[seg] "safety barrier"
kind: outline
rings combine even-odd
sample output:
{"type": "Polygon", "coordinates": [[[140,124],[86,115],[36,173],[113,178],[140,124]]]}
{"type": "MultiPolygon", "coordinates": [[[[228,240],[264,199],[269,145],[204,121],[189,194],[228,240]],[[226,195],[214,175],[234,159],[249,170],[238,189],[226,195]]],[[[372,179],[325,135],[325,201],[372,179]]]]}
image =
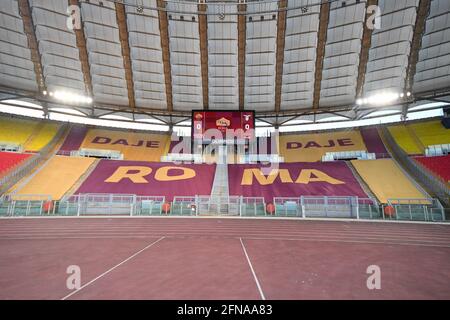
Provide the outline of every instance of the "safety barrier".
{"type": "Polygon", "coordinates": [[[314,197],[310,196],[292,197],[277,197],[273,199],[273,203],[266,204],[263,197],[212,197],[208,196],[174,197],[172,204],[166,202],[166,198],[161,196],[148,196],[101,194],[79,194],[53,202],[49,195],[30,195],[19,198],[8,196],[0,197],[0,216],[74,216],[97,215],[112,216],[116,215],[131,216],[206,216],[277,217],[317,218],[331,218],[372,219],[427,221],[445,221],[444,209],[436,199],[426,199],[429,203],[424,203],[424,199],[390,199],[388,204],[380,206],[373,199],[353,197],[314,197]]]}
{"type": "Polygon", "coordinates": [[[241,197],[240,202],[240,215],[243,216],[266,216],[267,214],[266,205],[265,201],[263,197],[241,197]]]}
{"type": "Polygon", "coordinates": [[[171,214],[176,215],[196,215],[197,213],[197,198],[195,197],[188,197],[176,196],[173,200],[171,208],[171,214]]]}
{"type": "Polygon", "coordinates": [[[445,214],[444,209],[440,203],[440,202],[435,199],[429,198],[431,199],[389,199],[388,204],[384,206],[383,210],[383,214],[385,219],[424,221],[441,221],[445,220],[445,214]],[[386,210],[386,208],[390,208],[390,210],[386,210]]]}
{"type": "Polygon", "coordinates": [[[240,206],[240,196],[197,196],[197,215],[223,215],[236,216],[240,214],[239,210],[240,206]]]}
{"type": "Polygon", "coordinates": [[[346,218],[365,219],[377,219],[382,218],[379,207],[375,201],[369,198],[349,197],[305,196],[295,198],[293,197],[278,197],[274,198],[275,210],[275,216],[290,216],[307,218],[308,217],[346,218]]]}

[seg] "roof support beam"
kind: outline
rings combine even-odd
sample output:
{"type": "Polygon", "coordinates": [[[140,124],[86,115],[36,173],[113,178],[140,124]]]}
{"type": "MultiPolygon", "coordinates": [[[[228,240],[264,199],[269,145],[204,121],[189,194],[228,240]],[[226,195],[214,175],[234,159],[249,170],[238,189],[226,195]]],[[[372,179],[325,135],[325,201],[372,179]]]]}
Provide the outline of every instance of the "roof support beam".
{"type": "MultiPolygon", "coordinates": [[[[88,96],[93,97],[93,91],[92,80],[90,71],[90,67],[87,48],[86,45],[86,40],[84,32],[83,22],[81,22],[81,29],[74,28],[74,32],[76,37],[76,43],[79,53],[79,57],[81,65],[85,87],[86,92],[88,96]]],[[[79,0],[69,0],[69,5],[74,5],[80,7],[80,4],[79,0]]]]}
{"type": "MultiPolygon", "coordinates": [[[[286,10],[278,11],[277,30],[277,39],[276,66],[275,89],[275,112],[279,112],[281,104],[282,79],[283,75],[284,53],[285,43],[286,17],[286,10]]],[[[280,0],[278,3],[278,9],[285,9],[287,6],[287,0],[280,0]]]]}
{"type": "Polygon", "coordinates": [[[322,2],[321,6],[319,18],[319,25],[317,45],[316,53],[315,74],[314,90],[313,99],[313,109],[316,110],[319,108],[321,86],[323,66],[323,62],[325,53],[325,47],[326,43],[328,26],[329,20],[330,6],[329,2],[322,2]]]}
{"type": "Polygon", "coordinates": [[[136,107],[135,103],[134,86],[133,78],[131,61],[129,44],[127,22],[125,8],[124,4],[116,2],[115,4],[116,12],[116,18],[119,30],[119,37],[121,45],[122,54],[125,73],[125,77],[127,86],[129,105],[134,111],[136,107]]]}
{"type": "Polygon", "coordinates": [[[419,52],[422,44],[422,38],[425,30],[426,20],[428,15],[429,15],[431,0],[420,0],[418,9],[417,11],[416,20],[414,28],[413,39],[412,39],[409,57],[407,71],[405,79],[405,92],[412,92],[416,67],[418,60],[419,56],[419,52]]]}
{"type": "Polygon", "coordinates": [[[199,13],[204,13],[206,14],[199,14],[199,25],[200,47],[201,68],[202,80],[203,106],[204,110],[208,110],[209,106],[209,98],[208,75],[208,45],[207,22],[207,17],[206,12],[207,6],[205,3],[198,3],[198,9],[199,13]]]}
{"type": "MultiPolygon", "coordinates": [[[[244,14],[239,14],[238,17],[238,72],[239,94],[239,109],[244,111],[245,95],[245,64],[246,32],[246,22],[247,16],[244,14]]],[[[244,3],[238,3],[238,12],[246,12],[248,6],[244,3]]]]}
{"type": "Polygon", "coordinates": [[[365,77],[369,55],[369,51],[371,46],[371,40],[372,36],[373,28],[369,27],[367,22],[371,14],[368,10],[369,7],[374,5],[377,6],[378,4],[378,0],[368,0],[366,4],[366,12],[365,19],[363,23],[363,34],[361,42],[361,46],[359,58],[358,75],[357,79],[356,94],[356,98],[362,97],[364,83],[365,81],[365,77]]]}
{"type": "MultiPolygon", "coordinates": [[[[172,80],[171,73],[170,56],[169,39],[168,20],[167,11],[162,10],[158,10],[159,23],[162,54],[163,63],[165,80],[166,96],[167,104],[167,110],[170,112],[174,111],[173,110],[172,80]]],[[[157,7],[164,10],[166,6],[166,2],[162,0],[157,0],[157,7]]]]}
{"type": "Polygon", "coordinates": [[[25,35],[27,36],[28,43],[28,47],[31,53],[31,59],[34,65],[34,69],[36,78],[37,85],[40,93],[47,90],[43,73],[43,69],[36,36],[35,31],[34,24],[32,19],[31,10],[28,0],[19,0],[18,3],[20,16],[22,17],[25,35]]]}

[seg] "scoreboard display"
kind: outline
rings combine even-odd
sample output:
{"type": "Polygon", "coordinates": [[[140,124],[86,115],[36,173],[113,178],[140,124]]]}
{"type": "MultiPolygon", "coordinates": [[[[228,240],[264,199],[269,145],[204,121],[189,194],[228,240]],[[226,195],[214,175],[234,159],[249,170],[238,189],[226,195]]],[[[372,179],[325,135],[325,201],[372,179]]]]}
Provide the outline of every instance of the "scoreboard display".
{"type": "Polygon", "coordinates": [[[192,137],[195,139],[205,139],[205,133],[210,129],[215,129],[220,131],[225,139],[227,130],[243,130],[240,132],[244,135],[239,138],[254,139],[255,120],[254,111],[203,111],[205,110],[198,111],[194,110],[192,113],[192,137]]]}

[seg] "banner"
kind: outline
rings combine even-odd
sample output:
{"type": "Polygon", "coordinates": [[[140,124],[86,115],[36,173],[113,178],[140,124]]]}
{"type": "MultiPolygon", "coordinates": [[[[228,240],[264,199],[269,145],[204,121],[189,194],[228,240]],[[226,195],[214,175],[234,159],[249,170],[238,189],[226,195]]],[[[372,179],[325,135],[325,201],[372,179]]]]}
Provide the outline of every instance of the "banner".
{"type": "Polygon", "coordinates": [[[215,165],[201,164],[187,164],[177,165],[173,163],[140,162],[131,161],[101,160],[98,165],[77,191],[76,193],[101,193],[130,194],[154,196],[166,196],[166,200],[172,200],[173,196],[183,196],[206,195],[210,194],[214,178],[215,170],[215,165]]]}
{"type": "Polygon", "coordinates": [[[328,162],[324,163],[281,163],[278,168],[267,173],[262,165],[251,165],[245,164],[228,166],[230,195],[241,195],[245,197],[264,197],[267,203],[273,201],[273,197],[300,197],[301,195],[308,196],[355,196],[367,198],[367,196],[345,162],[328,162]]]}
{"type": "Polygon", "coordinates": [[[112,130],[90,129],[87,134],[81,146],[83,148],[109,150],[116,150],[122,152],[124,156],[124,160],[155,161],[160,161],[161,157],[166,154],[170,145],[170,135],[166,134],[154,134],[119,131],[112,130]]]}
{"type": "Polygon", "coordinates": [[[295,135],[282,135],[279,137],[280,145],[280,152],[286,162],[312,162],[321,161],[322,156],[329,152],[334,152],[367,150],[360,133],[352,130],[353,131],[343,131],[328,133],[307,134],[295,135]]]}

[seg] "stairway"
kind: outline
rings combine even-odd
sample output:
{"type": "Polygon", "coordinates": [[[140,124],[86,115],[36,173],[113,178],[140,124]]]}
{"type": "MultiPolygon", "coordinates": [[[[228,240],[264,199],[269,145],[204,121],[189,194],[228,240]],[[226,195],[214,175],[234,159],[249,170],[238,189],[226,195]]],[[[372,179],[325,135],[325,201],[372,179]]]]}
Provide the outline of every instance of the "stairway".
{"type": "Polygon", "coordinates": [[[228,182],[228,171],[227,156],[226,147],[221,147],[218,158],[218,162],[216,165],[216,169],[212,188],[208,206],[207,212],[202,212],[199,214],[218,215],[230,215],[238,214],[238,210],[236,210],[236,206],[230,207],[229,187],[228,182]]]}

